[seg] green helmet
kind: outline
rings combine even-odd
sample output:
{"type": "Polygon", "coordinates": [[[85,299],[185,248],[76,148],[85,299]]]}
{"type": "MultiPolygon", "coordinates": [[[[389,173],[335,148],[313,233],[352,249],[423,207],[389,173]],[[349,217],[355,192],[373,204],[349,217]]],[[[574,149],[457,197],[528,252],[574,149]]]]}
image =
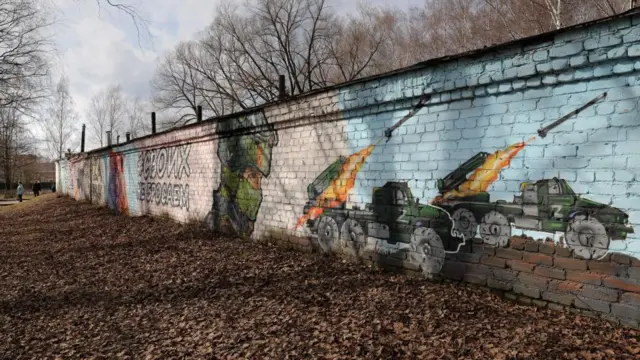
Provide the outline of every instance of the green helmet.
{"type": "Polygon", "coordinates": [[[272,148],[277,145],[278,141],[277,133],[271,124],[268,123],[262,110],[237,118],[224,120],[218,124],[217,131],[220,135],[217,152],[219,159],[234,172],[241,171],[248,167],[254,167],[265,176],[269,176],[272,153],[272,148]]]}

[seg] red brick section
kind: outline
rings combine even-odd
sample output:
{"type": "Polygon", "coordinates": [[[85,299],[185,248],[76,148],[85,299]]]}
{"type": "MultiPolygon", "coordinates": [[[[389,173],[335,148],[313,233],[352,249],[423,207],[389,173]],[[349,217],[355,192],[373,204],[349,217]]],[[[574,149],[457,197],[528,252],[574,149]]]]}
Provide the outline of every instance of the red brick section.
{"type": "Polygon", "coordinates": [[[588,263],[588,269],[592,272],[594,272],[609,275],[621,275],[625,273],[625,269],[624,266],[609,262],[594,260],[590,260],[586,263],[588,263]]]}
{"type": "Polygon", "coordinates": [[[517,250],[524,250],[525,247],[526,239],[516,237],[510,239],[510,247],[517,250]]]}
{"type": "Polygon", "coordinates": [[[561,269],[553,268],[545,266],[537,266],[534,271],[534,274],[545,277],[549,278],[562,280],[566,279],[566,275],[565,270],[561,269]]]}
{"type": "Polygon", "coordinates": [[[556,257],[554,260],[554,266],[557,267],[570,270],[578,270],[587,271],[587,261],[585,260],[574,259],[570,258],[566,258],[556,257]]]}
{"type": "Polygon", "coordinates": [[[508,267],[512,268],[514,270],[524,272],[532,273],[535,266],[535,265],[530,263],[518,260],[507,260],[506,262],[508,267]]]}
{"type": "Polygon", "coordinates": [[[500,248],[496,249],[496,256],[502,258],[509,259],[520,260],[524,257],[523,256],[522,252],[517,250],[505,248],[500,248]]]}
{"type": "Polygon", "coordinates": [[[635,280],[631,279],[627,279],[614,277],[604,277],[604,285],[610,288],[619,289],[624,290],[630,292],[640,293],[640,281],[635,280]]]}
{"type": "Polygon", "coordinates": [[[531,263],[538,265],[545,265],[552,266],[553,264],[553,258],[550,256],[541,254],[533,253],[526,253],[526,251],[523,255],[523,261],[531,263]]]}
{"type": "Polygon", "coordinates": [[[481,263],[487,265],[502,268],[506,267],[506,260],[501,258],[493,257],[495,256],[484,255],[481,259],[481,263]]]}
{"type": "Polygon", "coordinates": [[[454,278],[500,290],[516,299],[530,304],[537,301],[549,308],[575,307],[584,311],[600,313],[623,323],[634,323],[636,317],[640,318],[640,300],[640,261],[624,255],[611,254],[600,260],[585,260],[574,255],[572,250],[561,245],[518,237],[513,237],[508,248],[498,248],[474,243],[470,253],[459,253],[454,261],[447,267],[447,273],[455,274],[454,278]]]}
{"type": "Polygon", "coordinates": [[[589,284],[598,285],[602,285],[602,279],[604,276],[600,274],[584,272],[582,271],[568,270],[566,273],[567,280],[569,280],[589,284]]]}

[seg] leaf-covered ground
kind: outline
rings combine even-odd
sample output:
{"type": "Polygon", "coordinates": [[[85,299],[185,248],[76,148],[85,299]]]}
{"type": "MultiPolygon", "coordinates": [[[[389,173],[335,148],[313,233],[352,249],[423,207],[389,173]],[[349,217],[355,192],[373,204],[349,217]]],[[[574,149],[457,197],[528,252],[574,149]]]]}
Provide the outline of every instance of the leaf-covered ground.
{"type": "Polygon", "coordinates": [[[595,359],[636,359],[640,357],[639,331],[614,327],[607,322],[560,312],[517,305],[476,287],[459,284],[440,284],[379,271],[313,254],[299,253],[237,240],[217,239],[202,230],[160,219],[118,217],[107,210],[48,194],[30,206],[18,207],[0,213],[0,359],[128,358],[132,359],[207,358],[217,359],[240,358],[341,359],[345,358],[394,359],[549,359],[572,358],[595,359]]]}

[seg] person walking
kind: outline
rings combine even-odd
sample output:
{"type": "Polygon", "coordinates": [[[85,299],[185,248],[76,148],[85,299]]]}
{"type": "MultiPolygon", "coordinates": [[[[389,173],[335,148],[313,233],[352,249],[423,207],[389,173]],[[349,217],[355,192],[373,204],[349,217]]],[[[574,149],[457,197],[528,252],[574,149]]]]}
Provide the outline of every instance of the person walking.
{"type": "Polygon", "coordinates": [[[41,185],[39,181],[40,180],[36,180],[35,184],[33,185],[33,189],[34,195],[35,197],[39,196],[39,195],[41,191],[41,185]]]}
{"type": "Polygon", "coordinates": [[[23,198],[24,188],[21,181],[20,183],[19,181],[18,185],[17,190],[18,201],[21,202],[23,201],[23,198]]]}

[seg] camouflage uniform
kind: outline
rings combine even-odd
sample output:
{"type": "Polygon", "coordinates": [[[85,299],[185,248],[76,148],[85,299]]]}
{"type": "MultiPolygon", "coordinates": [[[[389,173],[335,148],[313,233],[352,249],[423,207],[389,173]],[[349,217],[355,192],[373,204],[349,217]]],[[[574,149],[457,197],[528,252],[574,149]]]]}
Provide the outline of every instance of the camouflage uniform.
{"type": "Polygon", "coordinates": [[[273,146],[277,146],[278,138],[275,129],[267,123],[264,113],[260,111],[246,116],[240,119],[230,119],[219,123],[217,131],[220,136],[218,143],[217,155],[221,163],[221,179],[219,187],[213,193],[213,203],[211,211],[207,217],[207,222],[212,229],[219,232],[244,237],[248,237],[252,234],[254,225],[262,199],[261,179],[269,176],[273,146]]]}

